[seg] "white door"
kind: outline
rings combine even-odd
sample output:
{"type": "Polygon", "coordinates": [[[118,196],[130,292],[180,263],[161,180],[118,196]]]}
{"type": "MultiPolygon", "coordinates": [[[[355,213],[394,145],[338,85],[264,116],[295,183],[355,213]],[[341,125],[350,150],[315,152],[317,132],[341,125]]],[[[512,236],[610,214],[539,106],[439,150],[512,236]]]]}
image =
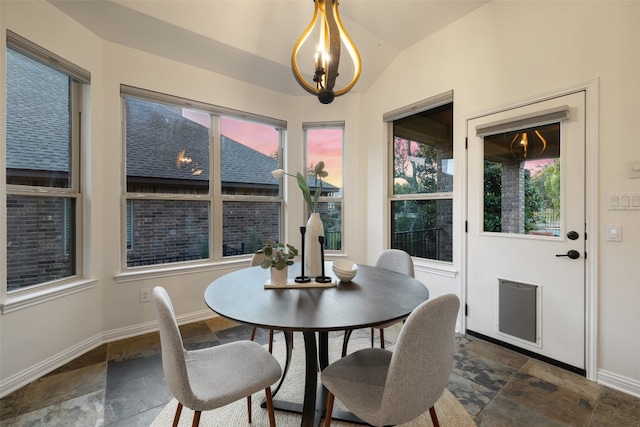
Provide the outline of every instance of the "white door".
{"type": "Polygon", "coordinates": [[[472,119],[467,123],[468,149],[467,275],[466,280],[467,302],[467,330],[535,353],[581,370],[585,368],[585,94],[581,91],[552,99],[472,119]]]}

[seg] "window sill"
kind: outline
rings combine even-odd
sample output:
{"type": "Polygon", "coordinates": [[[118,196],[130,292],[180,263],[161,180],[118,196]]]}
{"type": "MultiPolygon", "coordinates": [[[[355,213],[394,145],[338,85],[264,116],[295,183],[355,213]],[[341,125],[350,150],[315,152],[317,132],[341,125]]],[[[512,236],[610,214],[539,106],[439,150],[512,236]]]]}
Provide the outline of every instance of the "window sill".
{"type": "Polygon", "coordinates": [[[454,278],[458,276],[458,270],[453,267],[450,263],[446,263],[434,261],[429,262],[427,261],[417,261],[414,257],[415,269],[418,271],[430,274],[438,275],[450,278],[454,278]]]}
{"type": "Polygon", "coordinates": [[[49,287],[41,287],[19,291],[14,294],[8,294],[5,302],[0,305],[1,314],[6,314],[70,295],[79,292],[94,288],[97,282],[95,279],[84,279],[61,285],[57,285],[49,287]]]}
{"type": "Polygon", "coordinates": [[[225,270],[232,268],[245,267],[249,266],[250,258],[239,258],[213,263],[204,263],[182,265],[174,264],[159,266],[137,270],[133,269],[122,272],[115,276],[116,283],[122,283],[139,281],[149,279],[156,279],[187,274],[225,270]]]}

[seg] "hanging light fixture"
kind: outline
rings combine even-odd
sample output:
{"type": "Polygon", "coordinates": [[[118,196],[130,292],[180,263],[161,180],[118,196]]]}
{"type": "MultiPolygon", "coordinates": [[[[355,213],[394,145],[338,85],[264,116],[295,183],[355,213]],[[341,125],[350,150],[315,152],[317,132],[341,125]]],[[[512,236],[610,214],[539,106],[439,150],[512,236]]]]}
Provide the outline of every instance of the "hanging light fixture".
{"type": "Polygon", "coordinates": [[[537,129],[533,133],[538,137],[537,141],[534,139],[530,142],[526,131],[521,134],[517,133],[509,145],[509,149],[515,158],[521,161],[527,160],[532,155],[537,157],[545,152],[547,147],[547,141],[537,129]],[[530,146],[534,141],[537,146],[537,152],[533,153],[530,152],[531,148],[530,146]]]}
{"type": "Polygon", "coordinates": [[[341,23],[338,11],[338,0],[314,0],[315,4],[314,14],[310,24],[295,44],[292,55],[292,68],[294,76],[300,85],[308,92],[317,96],[321,103],[328,104],[332,102],[336,96],[341,96],[350,90],[355,84],[360,76],[361,66],[360,56],[357,49],[341,23]],[[319,33],[319,40],[317,50],[314,56],[314,68],[313,84],[303,78],[298,65],[298,52],[316,26],[319,33]],[[338,77],[338,68],[340,60],[341,43],[344,44],[354,64],[354,73],[349,83],[339,89],[335,89],[336,78],[338,77]]]}

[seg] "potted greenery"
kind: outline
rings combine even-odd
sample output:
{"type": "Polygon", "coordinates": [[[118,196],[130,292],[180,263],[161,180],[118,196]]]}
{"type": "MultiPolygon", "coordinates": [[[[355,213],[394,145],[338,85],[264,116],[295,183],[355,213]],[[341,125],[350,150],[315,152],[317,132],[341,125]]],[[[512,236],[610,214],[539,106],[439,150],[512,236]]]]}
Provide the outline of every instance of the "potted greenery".
{"type": "Polygon", "coordinates": [[[287,244],[268,240],[263,247],[255,253],[261,253],[265,256],[260,265],[264,269],[271,268],[271,284],[277,284],[286,283],[288,274],[287,267],[295,262],[292,260],[298,255],[298,251],[294,246],[287,244]]]}
{"type": "Polygon", "coordinates": [[[285,172],[282,168],[270,172],[274,178],[280,178],[285,175],[295,177],[298,185],[307,204],[310,211],[310,215],[307,222],[303,248],[304,258],[304,265],[306,273],[312,277],[320,276],[322,273],[321,250],[318,238],[320,236],[324,236],[324,226],[319,213],[317,212],[319,198],[322,192],[322,179],[327,177],[328,173],[325,169],[325,162],[319,161],[316,165],[309,168],[308,175],[314,175],[316,187],[314,193],[312,194],[307,182],[307,177],[298,172],[295,176],[285,172]]]}

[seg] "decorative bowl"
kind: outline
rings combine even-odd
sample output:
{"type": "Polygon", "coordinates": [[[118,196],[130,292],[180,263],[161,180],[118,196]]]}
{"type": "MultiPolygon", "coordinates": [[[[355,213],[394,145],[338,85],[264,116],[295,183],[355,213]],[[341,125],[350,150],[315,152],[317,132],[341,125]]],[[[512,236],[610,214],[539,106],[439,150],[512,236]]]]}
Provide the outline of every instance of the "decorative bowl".
{"type": "Polygon", "coordinates": [[[357,265],[351,261],[347,260],[338,260],[333,262],[332,269],[335,275],[343,282],[348,282],[352,280],[355,276],[357,272],[357,265]]]}

